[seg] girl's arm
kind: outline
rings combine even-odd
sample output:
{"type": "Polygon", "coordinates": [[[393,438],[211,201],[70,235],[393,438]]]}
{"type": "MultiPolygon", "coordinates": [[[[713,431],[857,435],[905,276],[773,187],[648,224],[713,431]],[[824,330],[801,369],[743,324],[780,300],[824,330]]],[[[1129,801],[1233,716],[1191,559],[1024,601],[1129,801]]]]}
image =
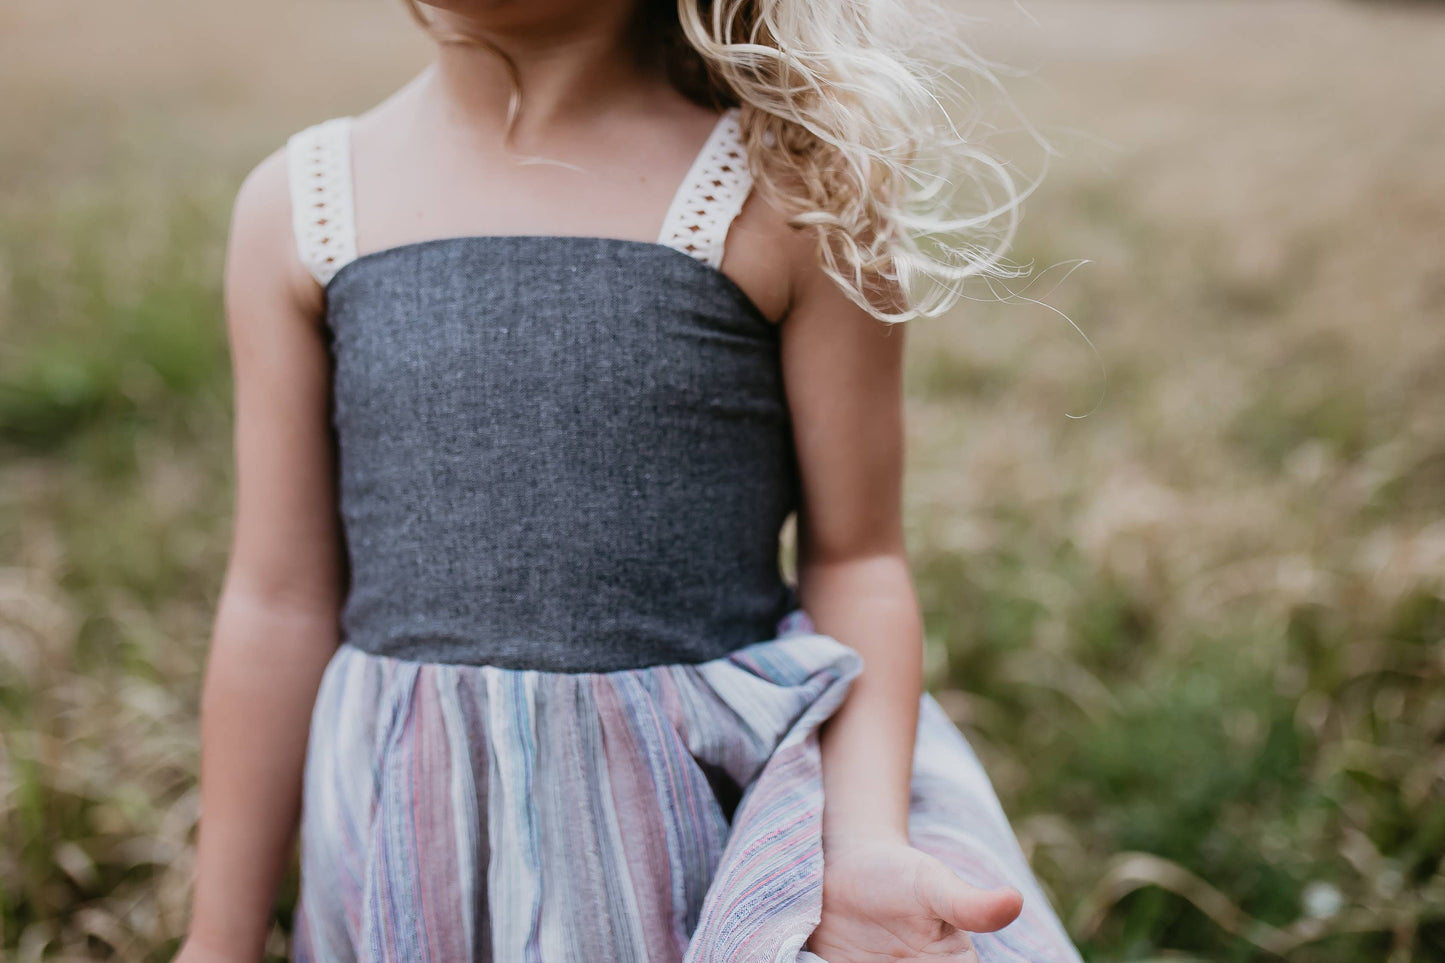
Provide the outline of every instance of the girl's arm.
{"type": "Polygon", "coordinates": [[[983,891],[969,885],[939,861],[909,846],[908,823],[912,761],[922,689],[922,628],[918,602],[905,551],[902,514],[904,459],[903,377],[904,325],[879,322],[848,300],[816,264],[811,244],[795,247],[791,304],[782,324],[782,358],[802,485],[798,530],[799,600],[818,629],[855,649],[865,664],[842,706],[822,728],[824,885],[823,918],[808,945],[832,963],[866,959],[947,956],[967,950],[967,932],[1002,928],[1018,914],[1022,902],[1015,891],[983,891]]]}
{"type": "Polygon", "coordinates": [[[868,834],[906,843],[912,758],[922,684],[922,621],[905,551],[901,505],[904,450],[902,387],[905,328],[876,321],[846,299],[819,269],[801,271],[782,330],[782,356],[802,486],[797,532],[799,599],[818,629],[855,648],[866,665],[844,704],[822,729],[825,793],[824,834],[868,834]]]}
{"type": "Polygon", "coordinates": [[[201,806],[198,860],[189,933],[181,960],[260,960],[278,885],[288,861],[297,820],[310,713],[321,675],[337,644],[342,571],[329,439],[329,357],[322,338],[320,289],[298,261],[292,236],[284,154],[279,151],[256,168],[243,185],[236,201],[226,267],[225,300],[235,391],[236,502],[233,543],[217,610],[201,703],[201,806]]]}

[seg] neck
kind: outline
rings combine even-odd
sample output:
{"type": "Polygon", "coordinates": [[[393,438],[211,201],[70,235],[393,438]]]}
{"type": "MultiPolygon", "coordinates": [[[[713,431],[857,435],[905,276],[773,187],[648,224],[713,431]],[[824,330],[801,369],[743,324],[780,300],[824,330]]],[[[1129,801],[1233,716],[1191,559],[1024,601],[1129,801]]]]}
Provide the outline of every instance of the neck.
{"type": "Polygon", "coordinates": [[[521,24],[481,24],[455,13],[435,13],[437,33],[446,38],[439,43],[432,83],[447,110],[485,128],[502,129],[507,125],[514,87],[521,90],[520,108],[510,134],[516,144],[543,142],[550,128],[582,118],[594,119],[628,99],[635,100],[655,90],[661,75],[640,57],[633,8],[629,3],[598,2],[573,6],[564,16],[521,24]]]}

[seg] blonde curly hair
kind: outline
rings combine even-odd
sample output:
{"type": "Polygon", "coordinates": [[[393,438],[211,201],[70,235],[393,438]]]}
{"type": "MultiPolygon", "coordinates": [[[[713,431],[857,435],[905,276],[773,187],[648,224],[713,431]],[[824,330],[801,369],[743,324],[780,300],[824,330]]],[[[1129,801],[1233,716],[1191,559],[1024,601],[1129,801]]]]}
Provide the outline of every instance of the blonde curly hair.
{"type": "MultiPolygon", "coordinates": [[[[1003,93],[993,66],[975,54],[961,35],[966,19],[954,5],[940,0],[638,0],[638,31],[665,66],[670,82],[695,102],[718,109],[736,105],[756,189],[788,216],[790,226],[815,234],[820,266],[855,304],[880,321],[895,322],[942,315],[958,303],[970,278],[1010,279],[1031,273],[1005,258],[1019,224],[1022,200],[1038,185],[1038,178],[1021,188],[1007,164],[984,147],[980,102],[969,90],[969,81],[1003,93]]],[[[436,37],[488,46],[506,62],[513,81],[508,130],[522,106],[515,67],[501,50],[479,38],[436,37]]],[[[404,0],[419,24],[438,34],[416,0],[404,0]]]]}

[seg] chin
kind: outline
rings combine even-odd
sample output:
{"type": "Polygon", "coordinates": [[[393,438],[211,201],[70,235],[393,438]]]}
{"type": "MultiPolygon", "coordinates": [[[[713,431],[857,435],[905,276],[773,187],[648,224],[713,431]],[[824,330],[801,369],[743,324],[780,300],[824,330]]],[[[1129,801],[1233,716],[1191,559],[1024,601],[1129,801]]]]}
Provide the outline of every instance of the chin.
{"type": "Polygon", "coordinates": [[[589,5],[580,0],[417,0],[418,5],[429,12],[435,11],[485,23],[508,24],[542,20],[589,5]]]}

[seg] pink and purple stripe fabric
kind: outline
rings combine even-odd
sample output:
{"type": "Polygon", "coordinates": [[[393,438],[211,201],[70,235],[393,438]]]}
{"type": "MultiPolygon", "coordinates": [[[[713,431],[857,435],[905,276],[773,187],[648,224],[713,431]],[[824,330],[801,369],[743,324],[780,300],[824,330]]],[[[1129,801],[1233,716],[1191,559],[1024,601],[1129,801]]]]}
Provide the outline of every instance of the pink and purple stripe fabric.
{"type": "MultiPolygon", "coordinates": [[[[820,963],[803,945],[820,917],[822,864],[819,726],[840,704],[862,663],[854,651],[815,629],[800,609],[780,622],[778,635],[715,660],[602,673],[563,673],[399,660],[341,646],[323,678],[312,721],[302,817],[302,886],[292,952],[297,961],[495,961],[502,963],[820,963]]],[[[1076,963],[1080,959],[1036,882],[986,776],[964,738],[931,696],[922,697],[913,786],[911,840],[980,886],[1013,885],[1025,895],[1024,913],[1003,931],[974,937],[981,962],[1076,963]]]]}

